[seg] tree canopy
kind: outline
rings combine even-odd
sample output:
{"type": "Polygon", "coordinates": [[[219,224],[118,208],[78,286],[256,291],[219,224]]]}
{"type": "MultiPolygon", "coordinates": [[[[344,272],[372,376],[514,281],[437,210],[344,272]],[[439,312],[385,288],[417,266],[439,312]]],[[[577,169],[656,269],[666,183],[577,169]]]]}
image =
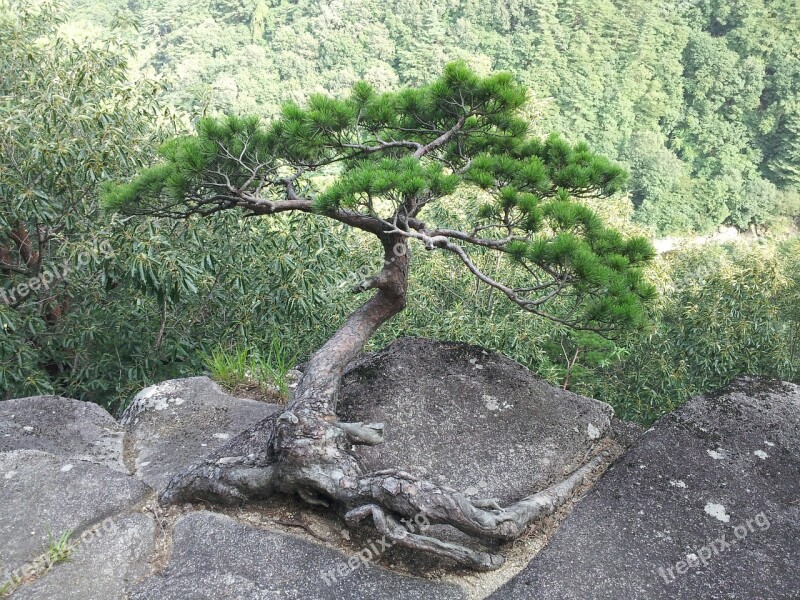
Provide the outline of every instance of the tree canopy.
{"type": "MultiPolygon", "coordinates": [[[[640,267],[653,257],[652,246],[642,237],[627,238],[605,225],[581,199],[610,196],[624,185],[625,171],[582,144],[571,146],[554,134],[544,140],[528,134],[528,123],[518,115],[526,100],[526,91],[508,72],[479,77],[463,63],[448,64],[442,76],[428,85],[380,94],[366,82],[356,83],[349,97],[338,99],[319,94],[311,97],[306,107],[291,103],[284,107],[281,117],[263,125],[258,117],[201,120],[195,134],[168,141],[161,149],[162,162],[142,172],[129,183],[108,187],[104,194],[105,206],[130,213],[175,217],[211,214],[236,207],[250,217],[292,211],[316,213],[378,236],[420,241],[427,250],[440,249],[454,254],[475,277],[498,290],[523,309],[574,327],[605,330],[641,324],[643,317],[642,302],[654,296],[653,288],[644,280],[640,267]],[[499,251],[515,263],[524,277],[501,283],[480,270],[470,256],[470,246],[499,251]],[[435,206],[457,196],[475,199],[470,217],[472,231],[449,230],[446,222],[437,223],[435,206]],[[561,296],[559,314],[548,312],[547,306],[561,296]]],[[[374,282],[365,282],[361,291],[374,287],[374,282]]]]}

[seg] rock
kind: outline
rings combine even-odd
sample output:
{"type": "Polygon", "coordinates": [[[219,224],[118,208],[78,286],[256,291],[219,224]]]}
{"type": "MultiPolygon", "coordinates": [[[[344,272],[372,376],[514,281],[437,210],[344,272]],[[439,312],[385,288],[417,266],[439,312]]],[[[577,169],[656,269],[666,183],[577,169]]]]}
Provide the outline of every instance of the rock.
{"type": "Polygon", "coordinates": [[[38,556],[49,547],[50,537],[56,539],[69,529],[79,534],[87,527],[131,507],[145,498],[151,491],[147,486],[129,476],[99,465],[65,458],[35,450],[17,450],[0,454],[0,541],[0,574],[17,568],[38,556]]]}
{"type": "Polygon", "coordinates": [[[204,600],[245,599],[249,600],[296,599],[361,600],[367,598],[395,598],[399,600],[429,598],[440,600],[460,599],[464,596],[458,587],[400,575],[357,560],[358,567],[353,571],[347,566],[348,556],[288,534],[260,529],[238,523],[230,517],[199,511],[184,517],[175,525],[172,557],[163,575],[149,578],[131,590],[129,600],[204,600]],[[344,576],[336,576],[336,569],[341,568],[349,573],[344,576]]]}
{"type": "Polygon", "coordinates": [[[163,490],[173,475],[192,465],[236,435],[279,409],[278,405],[233,397],[225,392],[214,382],[205,376],[166,381],[142,390],[123,414],[121,421],[130,433],[136,454],[135,475],[159,491],[163,490]]]}
{"type": "Polygon", "coordinates": [[[438,342],[424,339],[403,338],[378,353],[365,355],[353,363],[345,376],[340,394],[339,415],[343,421],[385,422],[385,444],[378,446],[358,447],[356,451],[369,471],[397,467],[476,496],[499,498],[502,504],[518,500],[563,478],[566,473],[581,465],[587,451],[608,432],[613,410],[607,405],[554,387],[512,360],[467,344],[438,342]]]}
{"type": "Polygon", "coordinates": [[[75,550],[70,553],[68,561],[56,565],[48,573],[29,584],[21,587],[13,596],[14,600],[86,600],[91,599],[126,600],[128,587],[153,573],[148,561],[155,551],[156,524],[151,517],[138,513],[124,517],[106,520],[93,532],[87,531],[85,537],[78,536],[75,542],[75,550]]]}
{"type": "Polygon", "coordinates": [[[637,423],[620,419],[613,417],[611,424],[611,430],[610,434],[621,447],[627,448],[634,444],[644,433],[645,429],[637,423]]]}
{"type": "Polygon", "coordinates": [[[23,449],[34,449],[76,460],[84,460],[94,462],[122,472],[128,473],[123,461],[123,449],[124,431],[109,413],[96,404],[55,396],[43,396],[9,400],[0,403],[0,452],[23,449]]]}
{"type": "Polygon", "coordinates": [[[520,574],[490,597],[497,600],[540,599],[646,598],[650,600],[681,598],[757,598],[768,600],[799,598],[800,574],[800,386],[741,378],[722,393],[696,398],[658,422],[608,471],[564,522],[548,546],[520,574]]]}

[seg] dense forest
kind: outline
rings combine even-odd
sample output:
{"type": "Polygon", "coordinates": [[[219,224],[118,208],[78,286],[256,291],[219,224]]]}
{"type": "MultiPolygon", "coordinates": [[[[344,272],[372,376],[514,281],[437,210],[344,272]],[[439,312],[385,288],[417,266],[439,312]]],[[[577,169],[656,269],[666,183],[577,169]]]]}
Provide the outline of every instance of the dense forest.
{"type": "MultiPolygon", "coordinates": [[[[19,2],[0,0],[0,117],[0,398],[52,391],[118,408],[151,381],[209,371],[232,386],[247,383],[280,392],[286,370],[320,345],[355,305],[347,291],[375,258],[367,240],[319,218],[242,219],[233,212],[177,222],[107,213],[98,202],[104,182],[126,180],[152,161],[160,141],[191,129],[200,117],[233,113],[275,117],[286,100],[303,104],[315,92],[344,96],[362,78],[382,92],[429,83],[453,60],[463,59],[479,74],[508,69],[529,89],[522,113],[538,136],[558,131],[570,142],[584,141],[625,168],[630,175],[623,191],[592,206],[608,223],[627,234],[704,234],[726,223],[752,235],[747,243],[694,248],[657,258],[647,274],[661,294],[650,306],[648,325],[614,338],[579,332],[522,313],[438,254],[416,254],[410,305],[372,341],[375,348],[402,334],[468,341],[508,354],[557,384],[611,403],[622,416],[646,423],[690,397],[746,372],[796,381],[800,374],[800,262],[793,221],[800,215],[800,12],[795,0],[612,2],[582,0],[434,1],[178,0],[19,2]]],[[[464,197],[462,209],[444,206],[452,222],[469,221],[472,198],[464,197]]],[[[487,254],[478,258],[482,267],[500,277],[509,266],[487,254]]]]}
{"type": "Polygon", "coordinates": [[[771,223],[776,217],[800,214],[800,169],[800,14],[796,0],[648,2],[509,0],[503,2],[422,0],[383,2],[364,0],[330,2],[257,0],[75,2],[87,22],[82,28],[109,24],[121,10],[138,24],[138,35],[130,40],[141,48],[142,63],[170,82],[169,101],[190,111],[251,113],[272,117],[285,100],[301,101],[316,91],[344,95],[357,80],[365,79],[382,91],[431,81],[448,61],[462,58],[478,71],[510,70],[531,90],[530,113],[541,132],[559,131],[572,140],[586,140],[597,150],[623,163],[631,172],[630,191],[638,222],[662,232],[706,231],[726,222],[743,229],[771,223]]]}

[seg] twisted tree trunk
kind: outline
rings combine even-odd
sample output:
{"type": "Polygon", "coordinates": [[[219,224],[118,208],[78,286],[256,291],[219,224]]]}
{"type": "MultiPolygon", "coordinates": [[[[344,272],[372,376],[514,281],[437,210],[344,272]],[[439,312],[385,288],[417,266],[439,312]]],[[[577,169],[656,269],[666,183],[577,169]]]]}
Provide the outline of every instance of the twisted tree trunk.
{"type": "Polygon", "coordinates": [[[550,514],[561,505],[606,458],[601,453],[560,483],[503,509],[493,500],[477,500],[395,469],[366,474],[351,451],[354,445],[373,445],[383,443],[383,424],[343,423],[336,416],[339,383],[346,367],[354,359],[377,329],[405,307],[408,276],[405,236],[381,234],[385,263],[379,274],[357,286],[357,292],[377,288],[377,293],[347,319],[343,327],[311,358],[286,410],[263,420],[184,473],[176,475],[161,496],[162,503],[202,500],[231,504],[266,497],[274,493],[297,494],[308,503],[336,507],[351,526],[371,516],[375,527],[394,544],[442,556],[475,570],[490,570],[500,567],[503,557],[459,546],[417,533],[402,523],[423,520],[428,524],[448,524],[463,532],[482,539],[511,540],[519,536],[532,521],[550,514]]]}

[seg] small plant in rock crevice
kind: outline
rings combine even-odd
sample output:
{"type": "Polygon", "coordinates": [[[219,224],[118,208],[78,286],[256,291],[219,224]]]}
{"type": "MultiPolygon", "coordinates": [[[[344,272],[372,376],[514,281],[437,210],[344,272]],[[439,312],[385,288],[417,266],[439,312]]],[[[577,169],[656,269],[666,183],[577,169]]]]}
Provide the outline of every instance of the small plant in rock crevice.
{"type": "Polygon", "coordinates": [[[296,358],[284,345],[277,336],[273,336],[266,353],[255,351],[243,346],[228,347],[220,346],[203,355],[203,360],[213,379],[234,395],[240,395],[260,400],[284,403],[288,397],[289,390],[287,376],[294,364],[296,358]]]}

